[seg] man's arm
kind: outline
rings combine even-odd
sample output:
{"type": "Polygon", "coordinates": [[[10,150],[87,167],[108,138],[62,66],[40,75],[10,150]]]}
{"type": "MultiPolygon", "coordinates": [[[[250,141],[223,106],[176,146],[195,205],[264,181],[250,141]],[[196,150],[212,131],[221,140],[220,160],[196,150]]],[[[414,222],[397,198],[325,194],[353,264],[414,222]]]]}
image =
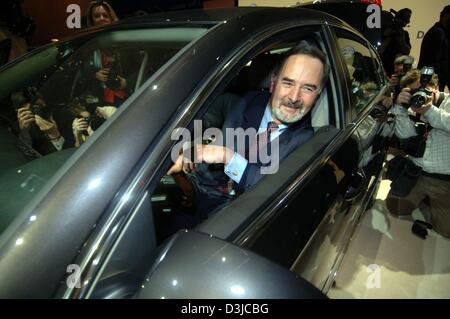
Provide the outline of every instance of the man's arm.
{"type": "Polygon", "coordinates": [[[229,163],[225,165],[224,170],[225,174],[231,178],[231,179],[237,183],[239,183],[244,173],[248,163],[248,161],[243,157],[239,154],[235,152],[229,163]]]}
{"type": "Polygon", "coordinates": [[[407,109],[400,104],[409,104],[411,96],[409,88],[406,88],[401,91],[396,100],[396,103],[392,109],[392,112],[395,116],[395,125],[394,132],[397,137],[403,139],[409,138],[417,135],[415,128],[414,123],[409,117],[407,109]]]}
{"type": "Polygon", "coordinates": [[[63,148],[65,140],[63,136],[61,135],[57,125],[53,117],[47,120],[44,119],[38,115],[35,115],[35,121],[40,130],[47,136],[53,146],[57,151],[61,151],[63,148]]]}
{"type": "Polygon", "coordinates": [[[398,45],[398,50],[404,55],[409,55],[411,48],[411,46],[408,32],[404,30],[401,31],[396,37],[396,41],[398,45]]]}
{"type": "Polygon", "coordinates": [[[440,129],[450,134],[450,111],[449,113],[450,105],[450,96],[447,95],[443,103],[442,107],[439,108],[431,104],[426,106],[422,108],[414,109],[417,112],[423,114],[432,127],[436,129],[440,129]]]}
{"type": "Polygon", "coordinates": [[[233,112],[242,112],[245,108],[245,100],[241,97],[230,93],[226,93],[217,97],[208,108],[208,110],[205,114],[203,118],[203,128],[205,129],[213,127],[218,128],[222,128],[225,121],[228,116],[233,112]]]}

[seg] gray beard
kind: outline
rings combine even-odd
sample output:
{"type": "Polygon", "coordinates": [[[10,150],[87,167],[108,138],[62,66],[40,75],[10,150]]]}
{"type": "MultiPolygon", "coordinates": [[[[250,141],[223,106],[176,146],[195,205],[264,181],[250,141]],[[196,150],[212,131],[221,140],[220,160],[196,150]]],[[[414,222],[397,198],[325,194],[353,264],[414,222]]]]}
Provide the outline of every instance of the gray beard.
{"type": "Polygon", "coordinates": [[[306,113],[305,108],[303,107],[301,107],[299,112],[294,116],[287,116],[283,113],[282,112],[280,108],[272,108],[272,110],[273,116],[281,122],[287,124],[295,123],[296,122],[302,119],[306,113]]]}

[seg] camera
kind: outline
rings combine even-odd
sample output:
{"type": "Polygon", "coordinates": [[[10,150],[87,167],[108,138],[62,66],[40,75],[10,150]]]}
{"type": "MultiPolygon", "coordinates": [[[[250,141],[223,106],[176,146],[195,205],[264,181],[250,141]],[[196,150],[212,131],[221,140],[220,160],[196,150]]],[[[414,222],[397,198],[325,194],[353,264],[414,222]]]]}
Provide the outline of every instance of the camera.
{"type": "Polygon", "coordinates": [[[118,59],[116,55],[114,55],[109,58],[109,66],[110,70],[109,72],[107,81],[105,83],[107,87],[113,90],[119,90],[121,86],[121,82],[119,77],[118,76],[119,72],[118,71],[118,59]]]}
{"type": "Polygon", "coordinates": [[[409,107],[420,107],[426,103],[428,96],[432,96],[432,91],[429,90],[425,88],[420,88],[413,90],[410,92],[411,96],[410,102],[408,106],[409,107]]]}
{"type": "MultiPolygon", "coordinates": [[[[93,116],[81,117],[88,125],[92,131],[96,131],[106,120],[103,118],[95,115],[93,116]]],[[[90,136],[89,135],[87,130],[83,130],[85,131],[82,131],[82,134],[86,136],[90,136]]]]}
{"type": "Polygon", "coordinates": [[[51,109],[44,104],[39,103],[39,101],[30,105],[30,110],[34,115],[38,115],[42,118],[46,120],[50,120],[52,114],[51,109]]]}
{"type": "Polygon", "coordinates": [[[38,91],[36,87],[32,86],[28,86],[20,91],[13,94],[11,98],[14,108],[18,109],[22,107],[29,102],[30,106],[30,110],[34,115],[38,115],[46,120],[50,120],[52,113],[52,109],[48,106],[46,104],[42,96],[38,91]]]}
{"type": "Polygon", "coordinates": [[[87,111],[91,114],[94,114],[97,108],[97,107],[101,106],[100,100],[97,96],[91,95],[87,95],[81,98],[81,102],[85,107],[87,111]]]}
{"type": "Polygon", "coordinates": [[[401,69],[396,68],[396,75],[398,79],[398,83],[394,86],[394,90],[395,96],[399,94],[401,90],[400,85],[400,81],[406,74],[408,72],[412,69],[412,66],[414,62],[414,59],[410,56],[404,55],[399,57],[394,61],[394,65],[399,66],[401,65],[401,69]]]}
{"type": "Polygon", "coordinates": [[[88,123],[90,127],[93,131],[97,130],[106,120],[104,118],[97,116],[91,116],[88,122],[88,123]]]}
{"type": "Polygon", "coordinates": [[[422,87],[426,87],[431,81],[434,74],[434,68],[432,67],[424,66],[421,70],[420,82],[422,87]]]}
{"type": "Polygon", "coordinates": [[[120,89],[121,85],[121,82],[119,76],[118,78],[118,73],[115,69],[111,69],[109,73],[107,81],[105,83],[107,87],[113,90],[117,90],[120,89]]]}

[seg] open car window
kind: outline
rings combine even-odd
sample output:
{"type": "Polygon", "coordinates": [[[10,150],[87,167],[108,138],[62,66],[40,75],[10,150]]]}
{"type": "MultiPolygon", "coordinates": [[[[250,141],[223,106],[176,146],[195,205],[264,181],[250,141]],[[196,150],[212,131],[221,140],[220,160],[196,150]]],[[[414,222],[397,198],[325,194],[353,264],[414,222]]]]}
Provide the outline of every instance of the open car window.
{"type": "Polygon", "coordinates": [[[117,109],[127,107],[123,103],[132,97],[134,92],[181,50],[204,34],[208,28],[196,27],[173,26],[119,31],[105,31],[80,37],[64,42],[52,44],[2,70],[0,74],[0,145],[2,145],[2,155],[0,159],[0,189],[5,190],[0,193],[0,235],[23,208],[80,146],[87,142],[106,121],[111,121],[117,109]]]}
{"type": "MultiPolygon", "coordinates": [[[[265,196],[261,197],[257,185],[263,181],[273,180],[276,185],[286,185],[299,174],[300,167],[304,169],[327,145],[338,132],[337,115],[333,105],[334,75],[330,75],[330,79],[321,92],[312,110],[308,116],[311,137],[322,128],[326,128],[314,142],[304,144],[308,153],[301,157],[301,166],[284,169],[284,158],[280,162],[280,169],[284,174],[264,177],[254,186],[258,189],[255,194],[253,186],[243,192],[238,189],[232,194],[233,198],[224,205],[215,205],[214,201],[206,203],[198,200],[199,192],[216,194],[213,188],[228,179],[223,173],[225,168],[224,164],[197,164],[195,172],[168,175],[164,174],[158,186],[151,194],[151,198],[158,244],[162,243],[179,229],[199,227],[206,229],[217,235],[226,237],[250,219],[258,217],[251,213],[265,201],[277,195],[283,188],[266,189],[265,196]],[[224,210],[229,218],[224,217],[227,222],[218,226],[217,220],[224,216],[224,210]],[[244,198],[251,198],[253,209],[246,205],[244,198]],[[198,178],[202,179],[202,186],[207,185],[205,189],[199,189],[198,178]],[[238,216],[231,212],[239,212],[238,216]]],[[[300,42],[297,35],[297,39],[269,45],[262,50],[241,60],[239,65],[211,96],[206,102],[196,118],[187,129],[192,134],[192,138],[183,149],[187,149],[197,143],[210,145],[215,143],[220,135],[228,128],[230,116],[244,117],[247,108],[254,100],[270,96],[271,80],[275,69],[285,53],[300,42]],[[196,122],[200,123],[202,136],[195,137],[194,127],[196,122]]],[[[308,35],[307,39],[310,44],[325,51],[321,41],[308,35]]],[[[295,153],[300,154],[304,146],[300,146],[295,153]]],[[[245,142],[251,145],[250,139],[245,142]]]]}

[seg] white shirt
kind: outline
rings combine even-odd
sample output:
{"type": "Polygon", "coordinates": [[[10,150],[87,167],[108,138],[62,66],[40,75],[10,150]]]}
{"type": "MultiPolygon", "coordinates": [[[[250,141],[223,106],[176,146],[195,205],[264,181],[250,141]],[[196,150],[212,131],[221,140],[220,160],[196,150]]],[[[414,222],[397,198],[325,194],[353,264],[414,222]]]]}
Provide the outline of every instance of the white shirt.
{"type": "MultiPolygon", "coordinates": [[[[237,183],[239,183],[242,177],[248,163],[247,159],[235,152],[232,158],[228,164],[224,166],[224,172],[233,180],[237,183]]],[[[268,124],[269,122],[273,121],[272,114],[269,106],[267,105],[258,130],[258,134],[259,134],[267,130],[268,124]]],[[[288,125],[280,124],[276,130],[270,134],[270,141],[274,140],[288,128],[288,125]]]]}
{"type": "MultiPolygon", "coordinates": [[[[430,124],[433,128],[429,133],[427,138],[425,151],[422,158],[409,157],[415,164],[421,167],[425,171],[429,173],[434,173],[450,175],[450,95],[445,93],[445,97],[439,108],[433,105],[423,116],[430,124]]],[[[394,105],[392,112],[396,115],[395,133],[398,138],[408,138],[417,135],[414,125],[414,121],[409,118],[407,109],[398,105],[394,105]]]]}

